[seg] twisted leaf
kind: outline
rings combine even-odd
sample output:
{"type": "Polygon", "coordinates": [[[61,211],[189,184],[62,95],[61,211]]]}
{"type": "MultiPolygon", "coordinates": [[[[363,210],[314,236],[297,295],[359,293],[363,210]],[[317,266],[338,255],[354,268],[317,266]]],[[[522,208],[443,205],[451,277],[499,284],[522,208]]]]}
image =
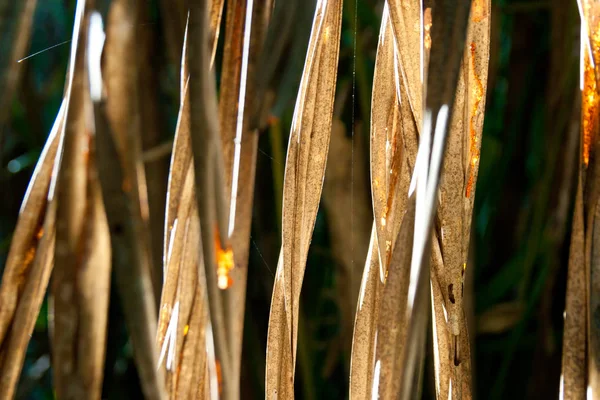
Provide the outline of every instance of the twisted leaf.
{"type": "Polygon", "coordinates": [[[86,53],[89,15],[87,11],[78,34],[73,78],[65,112],[67,116],[64,133],[64,146],[57,184],[57,214],[55,263],[52,288],[54,311],[54,331],[59,333],[52,336],[55,388],[61,398],[82,398],[99,399],[102,384],[110,279],[110,245],[108,228],[97,175],[95,159],[95,141],[91,135],[92,107],[87,82],[86,53]]]}
{"type": "Polygon", "coordinates": [[[320,199],[331,129],[335,86],[337,74],[341,28],[342,0],[322,1],[317,4],[303,75],[295,109],[287,156],[284,183],[282,222],[282,249],[273,294],[267,343],[266,398],[293,398],[293,381],[297,342],[297,328],[300,291],[305,269],[308,250],[320,199]]]}

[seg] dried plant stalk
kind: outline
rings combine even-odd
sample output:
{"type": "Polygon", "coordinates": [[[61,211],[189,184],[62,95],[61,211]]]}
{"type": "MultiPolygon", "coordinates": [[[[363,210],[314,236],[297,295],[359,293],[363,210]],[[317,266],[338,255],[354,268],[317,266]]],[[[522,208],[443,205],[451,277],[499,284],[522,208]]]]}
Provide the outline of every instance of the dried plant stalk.
{"type": "Polygon", "coordinates": [[[309,246],[320,199],[331,129],[341,30],[342,0],[318,1],[294,116],[287,155],[284,184],[282,222],[282,249],[274,286],[267,341],[266,398],[294,398],[293,385],[297,343],[297,332],[299,300],[309,246]]]}

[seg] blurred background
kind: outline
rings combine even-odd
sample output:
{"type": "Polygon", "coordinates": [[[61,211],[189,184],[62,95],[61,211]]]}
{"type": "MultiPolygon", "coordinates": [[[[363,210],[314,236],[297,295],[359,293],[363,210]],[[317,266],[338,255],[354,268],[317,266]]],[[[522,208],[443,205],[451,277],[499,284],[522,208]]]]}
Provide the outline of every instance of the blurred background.
{"type": "MultiPolygon", "coordinates": [[[[557,396],[559,384],[563,314],[575,173],[578,164],[579,108],[579,18],[575,0],[493,0],[490,68],[479,178],[477,184],[469,273],[474,296],[472,308],[476,391],[479,399],[548,399],[557,396]]],[[[368,175],[368,145],[371,87],[383,0],[347,0],[345,4],[334,121],[325,186],[311,246],[301,302],[296,389],[298,399],[342,399],[347,397],[350,350],[355,308],[372,222],[368,175]]],[[[37,0],[28,55],[48,49],[13,66],[2,60],[15,37],[0,31],[0,75],[15,68],[19,75],[15,92],[0,93],[4,107],[0,115],[0,272],[4,265],[24,192],[62,100],[75,5],[75,0],[37,0]]],[[[280,243],[281,199],[286,146],[315,5],[312,0],[290,7],[294,23],[280,61],[276,64],[269,92],[272,104],[265,128],[260,134],[249,270],[242,375],[243,399],[264,399],[264,360],[269,306],[280,243]]],[[[147,4],[139,29],[144,44],[139,51],[151,68],[147,89],[156,99],[155,128],[143,139],[151,199],[165,191],[170,141],[174,135],[178,106],[180,48],[172,48],[165,33],[170,16],[162,11],[158,0],[138,0],[147,4]]],[[[103,399],[133,399],[142,398],[117,293],[113,291],[111,298],[103,399]]],[[[45,302],[28,349],[17,398],[53,399],[48,332],[48,310],[45,302]]],[[[108,0],[96,0],[97,7],[106,12],[108,0]]],[[[215,63],[218,80],[222,42],[215,63]]],[[[160,214],[160,201],[150,208],[160,214]]],[[[431,398],[428,381],[423,396],[431,398]]],[[[11,24],[0,19],[2,30],[11,24]]]]}

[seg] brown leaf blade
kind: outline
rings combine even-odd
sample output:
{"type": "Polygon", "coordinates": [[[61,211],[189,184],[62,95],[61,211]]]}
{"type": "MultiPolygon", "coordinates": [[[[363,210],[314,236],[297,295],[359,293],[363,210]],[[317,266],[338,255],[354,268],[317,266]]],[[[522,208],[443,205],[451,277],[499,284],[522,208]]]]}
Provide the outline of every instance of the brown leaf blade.
{"type": "Polygon", "coordinates": [[[113,262],[127,326],[131,338],[142,389],[147,398],[164,399],[164,381],[161,371],[157,371],[158,355],[155,345],[157,317],[156,303],[152,281],[151,255],[147,225],[148,221],[148,207],[144,172],[141,156],[140,128],[137,83],[137,64],[135,47],[136,43],[135,31],[136,9],[132,2],[120,0],[112,3],[108,17],[106,43],[103,62],[103,74],[105,78],[106,98],[94,99],[94,113],[96,132],[99,177],[110,231],[113,262]]]}
{"type": "Polygon", "coordinates": [[[306,260],[320,198],[331,130],[334,96],[341,32],[342,0],[318,1],[305,65],[295,109],[287,156],[284,183],[282,229],[282,253],[274,288],[267,343],[266,390],[268,399],[275,395],[293,399],[293,379],[296,354],[299,299],[306,264],[306,260]],[[283,362],[276,362],[280,354],[283,362]]]}
{"type": "MultiPolygon", "coordinates": [[[[257,118],[253,114],[261,110],[252,106],[253,102],[261,102],[256,97],[256,74],[258,58],[261,53],[272,5],[270,1],[253,1],[231,0],[227,7],[225,42],[219,101],[219,125],[224,158],[225,200],[229,208],[229,216],[228,236],[233,251],[234,267],[229,273],[232,284],[223,294],[225,307],[227,329],[232,358],[231,380],[235,382],[239,381],[240,374],[246,286],[247,269],[249,250],[257,150],[258,146],[258,130],[252,124],[257,118]]],[[[211,13],[211,25],[214,18],[211,13]]]]}
{"type": "Polygon", "coordinates": [[[67,97],[65,130],[63,142],[64,146],[57,184],[57,221],[55,260],[52,289],[55,316],[54,331],[60,333],[52,336],[55,388],[61,398],[84,398],[99,399],[101,391],[110,281],[110,245],[108,228],[100,191],[95,162],[95,146],[91,132],[92,108],[86,76],[85,57],[87,29],[90,15],[88,11],[82,22],[77,43],[73,79],[67,97]]]}
{"type": "Polygon", "coordinates": [[[57,168],[57,155],[61,150],[61,134],[64,121],[65,102],[63,102],[33,174],[23,202],[13,237],[0,287],[0,398],[8,399],[13,397],[18,378],[24,362],[25,352],[39,312],[46,290],[52,269],[54,254],[56,210],[56,203],[52,201],[55,193],[50,189],[55,186],[58,173],[57,168]]]}
{"type": "Polygon", "coordinates": [[[414,196],[409,203],[396,239],[383,291],[379,315],[386,317],[378,320],[375,366],[374,394],[381,398],[398,398],[403,384],[404,366],[403,364],[405,349],[412,344],[406,341],[407,327],[406,316],[410,275],[411,251],[411,245],[413,240],[415,209],[414,196]]]}
{"type": "Polygon", "coordinates": [[[357,399],[372,398],[373,377],[375,357],[375,339],[377,332],[377,327],[380,308],[380,291],[379,287],[383,287],[380,272],[380,264],[375,223],[372,230],[369,250],[367,255],[356,312],[354,327],[350,371],[350,399],[357,399]]]}
{"type": "Polygon", "coordinates": [[[226,321],[225,307],[221,289],[227,286],[227,274],[222,273],[232,267],[230,259],[232,254],[228,238],[229,209],[226,204],[223,154],[219,132],[215,82],[210,66],[210,53],[208,24],[209,19],[206,1],[196,1],[190,4],[188,58],[190,77],[189,89],[190,93],[190,125],[191,145],[193,157],[197,207],[201,224],[201,239],[210,314],[210,326],[212,327],[216,361],[220,367],[223,385],[221,394],[225,398],[231,398],[236,392],[237,382],[233,382],[231,352],[229,345],[226,321]]]}
{"type": "Polygon", "coordinates": [[[443,305],[434,304],[434,310],[442,307],[448,311],[448,329],[438,328],[439,340],[450,345],[449,351],[439,357],[450,357],[450,360],[440,360],[439,364],[449,366],[441,374],[451,373],[450,377],[444,376],[440,378],[445,382],[437,386],[443,389],[438,393],[438,398],[447,398],[449,394],[443,391],[450,389],[444,384],[450,380],[454,398],[472,398],[469,370],[470,363],[468,334],[463,303],[464,279],[468,259],[475,186],[479,163],[479,155],[483,125],[489,56],[490,14],[490,2],[485,0],[476,0],[471,3],[471,15],[468,27],[465,47],[454,98],[454,107],[447,140],[446,155],[443,164],[443,181],[440,186],[441,194],[438,215],[440,227],[437,236],[440,240],[441,257],[433,262],[442,296],[441,298],[434,297],[434,302],[442,301],[443,305]],[[451,337],[442,337],[449,333],[451,337]],[[463,387],[462,382],[468,382],[463,387]]]}
{"type": "Polygon", "coordinates": [[[47,207],[48,192],[52,178],[52,173],[59,144],[63,121],[65,107],[63,102],[34,171],[19,213],[19,218],[13,236],[0,287],[0,344],[4,341],[12,320],[25,284],[30,266],[33,261],[39,239],[43,234],[42,228],[47,207]]]}

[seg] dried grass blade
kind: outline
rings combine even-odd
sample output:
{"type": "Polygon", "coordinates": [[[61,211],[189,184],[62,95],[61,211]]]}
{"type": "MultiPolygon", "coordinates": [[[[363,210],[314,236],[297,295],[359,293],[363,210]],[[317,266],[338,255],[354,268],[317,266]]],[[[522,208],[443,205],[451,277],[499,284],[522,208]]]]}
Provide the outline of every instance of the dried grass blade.
{"type": "Polygon", "coordinates": [[[375,223],[373,225],[369,249],[366,260],[356,312],[353,337],[350,371],[350,399],[365,399],[372,398],[373,376],[375,361],[375,339],[377,332],[380,298],[381,294],[379,288],[383,286],[380,273],[380,264],[375,223]]]}
{"type": "MultiPolygon", "coordinates": [[[[151,275],[152,271],[149,241],[146,230],[148,214],[145,180],[141,158],[139,111],[137,104],[137,71],[131,65],[136,65],[135,50],[135,6],[129,2],[116,1],[111,4],[104,61],[104,72],[107,94],[106,102],[102,97],[93,98],[100,181],[110,229],[113,260],[119,290],[121,294],[127,326],[131,337],[142,388],[146,398],[164,399],[164,380],[160,371],[156,370],[158,356],[155,345],[157,313],[151,275]]],[[[103,87],[101,81],[97,87],[103,87]]]]}
{"type": "MultiPolygon", "coordinates": [[[[37,2],[36,0],[24,0],[20,1],[8,0],[2,0],[0,3],[0,48],[4,49],[0,60],[0,127],[3,126],[5,121],[8,117],[11,109],[10,104],[18,84],[20,74],[22,70],[22,66],[19,62],[25,55],[29,45],[34,13],[37,2]]],[[[2,129],[0,129],[0,146],[3,144],[2,129]]]]}
{"type": "MultiPolygon", "coordinates": [[[[174,226],[180,202],[181,196],[185,186],[184,181],[192,165],[192,156],[190,130],[190,126],[189,75],[187,63],[187,24],[183,44],[180,78],[180,105],[173,147],[168,179],[167,188],[166,208],[163,255],[163,263],[165,270],[168,263],[168,255],[170,251],[171,233],[174,226]]],[[[163,273],[166,279],[168,271],[164,270],[163,273]]]]}
{"type": "Polygon", "coordinates": [[[422,119],[423,101],[423,84],[424,80],[423,69],[424,68],[422,55],[423,51],[422,46],[422,34],[423,26],[421,5],[421,1],[407,0],[387,0],[395,40],[398,47],[399,59],[402,66],[401,72],[403,82],[407,89],[408,96],[408,100],[419,130],[422,119]]]}
{"type": "Polygon", "coordinates": [[[577,179],[577,190],[576,194],[569,257],[566,299],[565,309],[561,383],[560,387],[562,399],[569,400],[584,398],[586,394],[586,382],[587,378],[586,367],[586,313],[581,313],[582,310],[587,309],[586,298],[586,272],[584,256],[584,238],[583,199],[581,173],[579,171],[577,179]]]}
{"type": "Polygon", "coordinates": [[[83,1],[79,1],[76,10],[73,33],[72,48],[67,74],[64,100],[35,171],[26,194],[15,233],[16,238],[11,245],[1,291],[4,300],[8,297],[7,308],[2,305],[2,335],[0,339],[0,398],[13,398],[16,383],[23,364],[26,349],[45,294],[54,261],[56,218],[56,201],[54,201],[60,161],[62,155],[64,127],[67,105],[69,101],[75,66],[75,57],[84,7],[83,1]]]}
{"type": "Polygon", "coordinates": [[[451,348],[452,336],[449,328],[446,308],[443,293],[441,280],[438,274],[443,269],[443,262],[438,238],[436,234],[432,242],[431,295],[432,303],[433,354],[435,391],[437,399],[447,399],[449,396],[450,383],[452,374],[451,363],[451,348]]]}
{"type": "Polygon", "coordinates": [[[108,228],[100,191],[95,162],[95,145],[91,132],[93,128],[92,106],[89,94],[86,63],[87,31],[90,13],[88,11],[82,23],[77,44],[73,77],[65,112],[67,116],[64,131],[64,148],[60,165],[57,187],[57,221],[55,260],[52,289],[55,314],[54,330],[61,333],[52,337],[55,387],[60,398],[100,398],[103,368],[110,279],[110,245],[108,228]]]}
{"type": "Polygon", "coordinates": [[[309,245],[320,200],[331,129],[341,32],[342,0],[318,1],[295,111],[289,143],[284,180],[282,234],[282,262],[279,266],[274,288],[273,305],[282,300],[274,295],[278,290],[283,299],[285,315],[270,313],[269,334],[267,346],[267,397],[271,398],[276,391],[280,397],[284,392],[293,397],[293,376],[296,355],[298,314],[300,291],[304,274],[309,245]],[[284,364],[277,364],[271,360],[272,354],[283,353],[284,364]],[[276,338],[271,335],[273,329],[286,333],[276,338]],[[278,379],[279,374],[291,374],[292,379],[278,379]]]}
{"type": "Polygon", "coordinates": [[[391,253],[393,236],[398,230],[402,218],[396,218],[397,201],[403,202],[404,197],[396,194],[401,185],[397,185],[397,179],[402,167],[401,163],[404,156],[403,147],[399,94],[390,82],[395,82],[399,71],[396,61],[395,43],[387,2],[384,7],[373,80],[371,116],[370,161],[372,201],[379,248],[379,257],[381,261],[381,276],[385,276],[391,253]]]}
{"type": "MultiPolygon", "coordinates": [[[[253,102],[261,102],[256,97],[256,74],[258,57],[261,53],[271,8],[271,1],[233,0],[228,3],[226,31],[219,106],[220,129],[224,158],[226,190],[226,201],[229,206],[229,219],[228,235],[232,247],[235,267],[229,274],[233,285],[223,293],[227,327],[232,358],[232,380],[238,382],[240,374],[248,256],[249,252],[256,159],[258,144],[258,130],[251,125],[255,118],[254,113],[261,110],[252,107],[253,102]]],[[[239,397],[239,393],[235,393],[234,397],[239,397]]]]}
{"type": "Polygon", "coordinates": [[[34,259],[39,240],[43,232],[42,228],[47,210],[48,192],[51,182],[53,168],[60,140],[64,118],[65,103],[63,101],[38,162],[33,173],[19,213],[19,218],[13,236],[0,287],[0,343],[4,343],[5,339],[15,315],[15,311],[17,307],[34,259]]]}
{"type": "Polygon", "coordinates": [[[33,174],[23,202],[13,237],[0,287],[0,399],[9,399],[13,397],[18,378],[23,365],[25,354],[46,290],[53,265],[55,232],[56,204],[51,202],[54,195],[52,188],[55,187],[58,171],[57,154],[62,150],[61,133],[63,129],[65,110],[64,100],[33,174]]]}
{"type": "MultiPolygon", "coordinates": [[[[53,178],[49,195],[49,201],[42,228],[44,232],[39,241],[22,294],[16,308],[14,319],[1,345],[0,352],[0,399],[4,400],[13,399],[17,382],[24,362],[26,349],[34,329],[38,314],[44,298],[52,270],[54,258],[56,215],[56,203],[53,199],[54,193],[52,188],[55,183],[55,178],[53,178]]],[[[58,171],[56,167],[53,176],[57,177],[58,171]]],[[[55,166],[59,164],[55,161],[55,166]]]]}
{"type": "MultiPolygon", "coordinates": [[[[485,95],[489,57],[490,11],[490,2],[486,0],[477,0],[472,2],[471,13],[462,63],[456,88],[447,146],[443,166],[444,182],[440,185],[441,197],[438,214],[443,236],[439,232],[442,263],[434,264],[441,289],[444,306],[448,313],[448,330],[451,334],[451,362],[442,362],[450,367],[453,397],[467,399],[472,398],[470,376],[466,373],[470,368],[470,356],[468,336],[463,300],[465,271],[467,267],[475,186],[479,162],[479,155],[485,105],[485,95]]],[[[447,398],[448,394],[441,391],[438,398],[447,398]]],[[[439,335],[446,335],[446,330],[439,329],[439,335]]]]}
{"type": "Polygon", "coordinates": [[[217,265],[217,255],[224,251],[226,255],[231,255],[228,240],[228,228],[229,212],[225,199],[225,185],[223,155],[218,125],[215,81],[209,66],[210,58],[207,6],[206,1],[196,1],[191,4],[189,22],[189,38],[195,38],[188,43],[188,59],[190,71],[190,84],[191,140],[194,165],[198,210],[201,223],[201,238],[206,277],[211,326],[214,332],[214,342],[216,358],[219,364],[223,380],[222,395],[225,399],[233,398],[237,382],[233,381],[231,365],[232,361],[225,321],[225,313],[222,295],[219,288],[223,282],[218,282],[217,265]]]}
{"type": "Polygon", "coordinates": [[[438,189],[441,167],[443,163],[449,122],[452,117],[452,110],[469,17],[469,2],[465,1],[458,2],[447,0],[439,0],[434,4],[431,32],[431,50],[429,56],[426,103],[420,142],[413,180],[417,201],[414,238],[408,301],[408,315],[407,320],[408,330],[407,341],[416,344],[407,349],[404,361],[405,371],[401,385],[402,390],[401,399],[408,399],[418,390],[416,386],[422,371],[424,352],[424,341],[429,313],[429,263],[431,244],[431,231],[437,207],[438,189]]]}
{"type": "Polygon", "coordinates": [[[600,10],[595,3],[583,0],[578,2],[582,20],[581,27],[582,31],[581,37],[589,40],[581,40],[580,59],[582,75],[582,137],[581,178],[583,186],[583,202],[584,206],[583,215],[585,230],[585,255],[587,306],[587,396],[596,397],[600,391],[600,332],[593,323],[595,311],[600,305],[600,299],[598,295],[600,288],[600,236],[598,230],[598,218],[600,211],[600,164],[597,159],[598,149],[598,140],[600,133],[600,122],[598,110],[600,109],[600,74],[596,60],[598,56],[597,50],[600,43],[596,40],[599,28],[596,22],[600,16],[600,10]]]}
{"type": "Polygon", "coordinates": [[[409,199],[409,203],[396,239],[385,282],[385,286],[382,294],[379,314],[386,317],[378,320],[375,368],[378,372],[373,384],[373,394],[381,398],[398,398],[401,389],[402,377],[404,372],[403,355],[407,347],[411,345],[406,339],[407,330],[406,317],[411,256],[411,244],[413,240],[415,209],[414,196],[409,199]]]}
{"type": "Polygon", "coordinates": [[[210,27],[209,40],[212,45],[210,64],[211,66],[214,65],[214,61],[216,53],[218,41],[223,10],[225,0],[211,0],[210,3],[210,9],[209,13],[210,19],[210,27]]]}

